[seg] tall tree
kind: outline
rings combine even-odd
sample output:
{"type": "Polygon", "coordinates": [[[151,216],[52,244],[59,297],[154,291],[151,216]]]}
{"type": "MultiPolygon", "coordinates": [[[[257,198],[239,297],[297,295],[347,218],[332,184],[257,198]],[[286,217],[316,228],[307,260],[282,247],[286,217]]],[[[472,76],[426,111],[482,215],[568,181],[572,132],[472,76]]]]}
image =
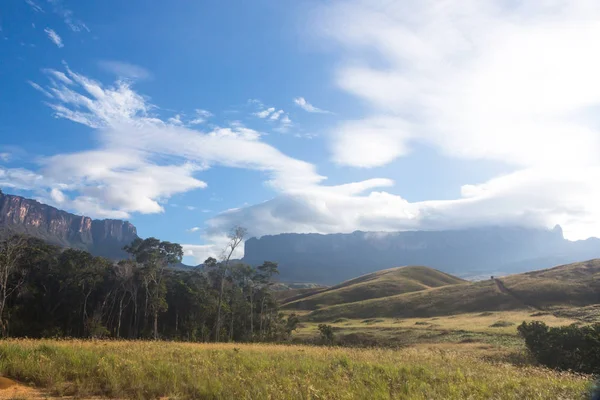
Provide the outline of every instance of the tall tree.
{"type": "Polygon", "coordinates": [[[7,302],[12,293],[19,289],[25,281],[25,276],[22,263],[27,253],[27,238],[20,235],[15,235],[0,243],[0,328],[3,336],[7,336],[8,332],[8,322],[5,316],[5,310],[7,302]]]}
{"type": "Polygon", "coordinates": [[[232,256],[236,249],[242,242],[247,233],[246,229],[240,226],[235,226],[229,235],[229,241],[221,256],[220,268],[220,286],[217,307],[217,313],[215,325],[215,341],[220,341],[221,320],[221,316],[225,278],[228,271],[230,261],[232,256]]]}
{"type": "Polygon", "coordinates": [[[182,247],[178,244],[159,240],[155,238],[150,238],[146,239],[136,239],[131,245],[124,247],[128,253],[132,254],[137,262],[143,265],[145,278],[148,303],[148,308],[153,318],[153,336],[155,340],[158,339],[158,314],[167,310],[168,306],[165,299],[166,293],[166,286],[164,280],[165,270],[169,265],[181,262],[183,255],[182,247]]]}

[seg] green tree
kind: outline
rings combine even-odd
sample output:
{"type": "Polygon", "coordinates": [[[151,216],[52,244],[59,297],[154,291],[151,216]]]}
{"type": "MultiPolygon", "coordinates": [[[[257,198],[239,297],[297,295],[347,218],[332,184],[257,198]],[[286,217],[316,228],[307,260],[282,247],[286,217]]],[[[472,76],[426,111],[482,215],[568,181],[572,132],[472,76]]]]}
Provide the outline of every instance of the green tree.
{"type": "Polygon", "coordinates": [[[125,250],[133,256],[137,262],[143,266],[143,277],[146,290],[146,307],[148,311],[152,316],[153,322],[153,336],[155,340],[159,338],[158,331],[158,321],[159,313],[166,311],[168,307],[166,300],[166,286],[164,281],[165,269],[170,265],[181,262],[183,255],[182,247],[178,244],[159,240],[155,238],[141,239],[137,238],[131,245],[125,247],[125,250]]]}
{"type": "Polygon", "coordinates": [[[319,324],[318,329],[320,333],[321,340],[325,343],[326,343],[330,345],[334,344],[335,336],[332,325],[323,324],[319,324]]]}

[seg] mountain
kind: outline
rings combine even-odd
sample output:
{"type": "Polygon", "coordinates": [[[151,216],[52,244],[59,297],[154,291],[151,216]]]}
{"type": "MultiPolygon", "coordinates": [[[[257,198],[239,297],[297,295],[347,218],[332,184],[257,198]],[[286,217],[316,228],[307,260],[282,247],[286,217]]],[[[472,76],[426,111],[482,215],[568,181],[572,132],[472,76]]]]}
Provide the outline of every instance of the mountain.
{"type": "Polygon", "coordinates": [[[559,307],[582,307],[600,303],[600,259],[564,265],[548,269],[481,281],[446,286],[410,293],[324,307],[313,311],[309,316],[312,320],[329,321],[339,318],[381,318],[386,317],[395,318],[430,317],[466,313],[529,309],[547,312],[559,307]]]}
{"type": "Polygon", "coordinates": [[[138,237],[135,226],[126,221],[109,219],[101,220],[93,220],[88,217],[75,215],[41,203],[33,200],[0,192],[0,238],[4,238],[12,234],[19,233],[30,235],[62,247],[69,247],[88,251],[94,255],[115,259],[124,258],[127,254],[121,249],[138,237]]]}
{"type": "Polygon", "coordinates": [[[600,239],[592,238],[581,241],[569,241],[564,238],[559,226],[551,230],[515,227],[487,227],[441,231],[415,231],[388,233],[363,232],[359,231],[349,234],[283,234],[246,240],[244,262],[256,266],[266,260],[279,262],[280,281],[311,282],[331,285],[357,276],[400,265],[425,265],[457,276],[468,277],[498,275],[552,267],[561,264],[600,257],[600,239]]]}
{"type": "Polygon", "coordinates": [[[431,268],[420,266],[405,266],[384,270],[358,277],[314,294],[308,293],[307,296],[288,301],[283,308],[301,310],[312,310],[326,306],[349,303],[430,289],[436,287],[464,283],[464,280],[431,268]]]}

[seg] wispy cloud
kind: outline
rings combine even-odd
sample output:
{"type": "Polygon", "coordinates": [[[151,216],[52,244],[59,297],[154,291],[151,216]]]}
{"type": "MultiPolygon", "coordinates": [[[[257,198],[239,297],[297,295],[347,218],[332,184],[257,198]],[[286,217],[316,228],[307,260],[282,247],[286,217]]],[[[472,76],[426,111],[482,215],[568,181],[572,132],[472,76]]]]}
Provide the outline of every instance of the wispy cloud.
{"type": "Polygon", "coordinates": [[[204,123],[207,119],[212,117],[213,115],[210,111],[202,109],[196,109],[195,112],[196,113],[196,117],[189,122],[190,125],[196,125],[204,123]]]}
{"type": "Polygon", "coordinates": [[[289,116],[284,110],[280,109],[278,110],[274,107],[266,107],[263,102],[257,99],[251,99],[247,102],[259,110],[251,114],[259,118],[264,119],[271,123],[275,123],[278,125],[273,129],[278,132],[284,133],[288,132],[293,124],[289,116]]]}
{"type": "Polygon", "coordinates": [[[130,63],[121,61],[111,60],[103,60],[98,62],[98,65],[103,69],[114,74],[120,78],[140,80],[143,79],[147,79],[151,77],[151,73],[146,69],[140,66],[130,63]]]}
{"type": "Polygon", "coordinates": [[[280,125],[275,129],[278,131],[284,133],[288,132],[290,128],[291,128],[293,124],[291,120],[287,114],[285,114],[280,120],[280,125]]]}
{"type": "Polygon", "coordinates": [[[174,125],[182,125],[183,123],[182,118],[180,114],[176,114],[174,117],[170,117],[168,120],[168,123],[174,125]]]}
{"type": "Polygon", "coordinates": [[[302,97],[299,97],[294,99],[294,103],[306,111],[312,113],[316,113],[331,114],[331,112],[329,111],[318,108],[309,103],[306,99],[302,97]]]}
{"type": "Polygon", "coordinates": [[[206,183],[194,177],[196,173],[216,165],[253,169],[267,172],[270,177],[268,185],[279,190],[315,184],[325,178],[317,174],[313,165],[287,156],[262,141],[259,133],[239,123],[233,123],[228,127],[215,127],[207,133],[161,120],[151,112],[157,108],[147,102],[145,97],[135,92],[127,82],[119,81],[112,86],[107,86],[72,71],[65,66],[67,79],[57,79],[58,74],[49,69],[45,71],[50,78],[50,84],[43,89],[55,98],[49,104],[55,115],[97,129],[101,139],[99,148],[68,154],[60,154],[44,159],[42,173],[45,180],[41,185],[50,189],[59,184],[68,186],[70,195],[65,200],[65,207],[87,215],[124,218],[134,212],[147,213],[164,212],[163,204],[174,194],[206,187],[206,183]]]}
{"type": "Polygon", "coordinates": [[[32,0],[25,0],[26,3],[36,12],[44,12],[43,8],[36,3],[32,0]]]}
{"type": "Polygon", "coordinates": [[[186,206],[187,209],[191,211],[195,210],[197,208],[194,206],[188,206],[190,205],[186,206]]]}
{"type": "Polygon", "coordinates": [[[270,115],[269,119],[275,121],[279,119],[280,117],[284,112],[283,110],[279,110],[275,112],[274,112],[270,115]]]}
{"type": "Polygon", "coordinates": [[[192,227],[192,228],[185,230],[189,233],[193,233],[198,231],[202,228],[198,227],[192,227]]]}
{"type": "Polygon", "coordinates": [[[0,161],[5,162],[6,162],[10,161],[12,157],[10,153],[6,152],[0,152],[0,161]]]}
{"type": "Polygon", "coordinates": [[[50,98],[54,98],[54,96],[38,84],[32,81],[27,81],[29,85],[33,87],[36,90],[42,93],[47,97],[50,98]]]}
{"type": "Polygon", "coordinates": [[[275,112],[275,108],[273,107],[271,107],[264,110],[257,112],[254,113],[254,115],[260,118],[266,118],[270,115],[275,112]]]}
{"type": "Polygon", "coordinates": [[[45,28],[44,32],[46,33],[48,37],[54,44],[60,48],[64,47],[61,37],[52,29],[50,28],[45,28]]]}
{"type": "Polygon", "coordinates": [[[85,31],[90,32],[90,30],[85,23],[78,19],[74,17],[73,11],[63,6],[62,0],[48,0],[49,3],[52,4],[54,13],[55,13],[61,17],[66,25],[74,32],[78,32],[85,31]]]}

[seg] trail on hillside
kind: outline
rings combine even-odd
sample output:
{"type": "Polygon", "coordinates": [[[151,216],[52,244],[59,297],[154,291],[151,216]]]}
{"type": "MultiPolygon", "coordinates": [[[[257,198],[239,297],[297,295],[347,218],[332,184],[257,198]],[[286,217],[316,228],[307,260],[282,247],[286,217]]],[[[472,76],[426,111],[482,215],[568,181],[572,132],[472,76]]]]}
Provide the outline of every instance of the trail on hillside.
{"type": "Polygon", "coordinates": [[[535,310],[547,312],[547,310],[546,310],[541,307],[522,298],[521,296],[505,286],[503,282],[499,279],[498,278],[494,278],[494,280],[498,288],[501,292],[511,296],[524,305],[531,308],[535,309],[535,310]]]}
{"type": "Polygon", "coordinates": [[[524,305],[535,310],[548,313],[554,316],[554,317],[561,318],[560,316],[551,311],[540,306],[536,304],[526,300],[521,296],[517,293],[510,289],[506,287],[502,281],[498,278],[494,278],[495,283],[500,291],[501,292],[511,296],[519,302],[524,305]]]}

